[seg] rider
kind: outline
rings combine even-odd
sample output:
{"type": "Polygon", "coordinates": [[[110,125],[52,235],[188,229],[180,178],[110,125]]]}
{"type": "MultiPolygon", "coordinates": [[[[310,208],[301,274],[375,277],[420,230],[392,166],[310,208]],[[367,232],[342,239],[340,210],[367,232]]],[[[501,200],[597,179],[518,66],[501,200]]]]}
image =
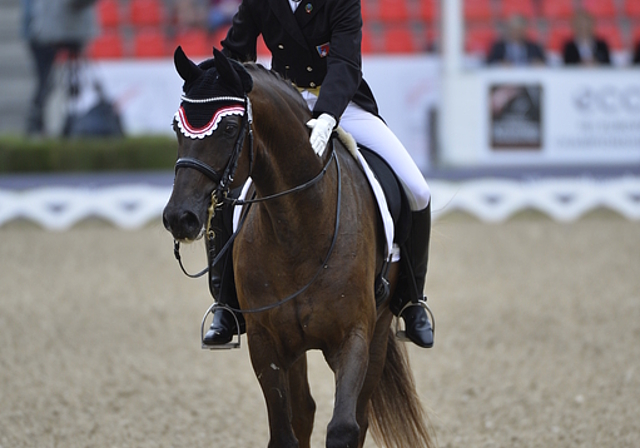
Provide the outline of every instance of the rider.
{"type": "MultiPolygon", "coordinates": [[[[392,311],[404,319],[407,337],[419,346],[428,348],[433,345],[433,331],[425,309],[421,306],[404,306],[411,302],[415,304],[426,299],[423,295],[427,270],[431,221],[430,190],[420,171],[401,142],[378,116],[378,108],[372,92],[362,76],[361,65],[362,18],[360,0],[243,0],[233,20],[233,24],[222,43],[224,55],[243,62],[256,60],[257,37],[261,34],[272,55],[272,69],[291,81],[298,87],[314,116],[307,124],[311,130],[310,143],[316,153],[322,155],[334,130],[338,123],[360,143],[380,155],[391,167],[401,180],[411,208],[411,229],[408,240],[402,251],[402,257],[408,260],[395,294],[398,299],[391,304],[392,311]]],[[[218,308],[214,313],[214,320],[203,341],[207,345],[226,344],[237,330],[234,320],[227,311],[218,308]]],[[[229,263],[221,263],[211,271],[212,284],[217,285],[217,301],[233,306],[237,302],[233,285],[220,292],[219,287],[222,277],[229,278],[229,263]]],[[[219,221],[216,226],[218,231],[217,248],[230,237],[228,226],[219,221]]],[[[221,221],[223,212],[215,215],[221,221]]]]}

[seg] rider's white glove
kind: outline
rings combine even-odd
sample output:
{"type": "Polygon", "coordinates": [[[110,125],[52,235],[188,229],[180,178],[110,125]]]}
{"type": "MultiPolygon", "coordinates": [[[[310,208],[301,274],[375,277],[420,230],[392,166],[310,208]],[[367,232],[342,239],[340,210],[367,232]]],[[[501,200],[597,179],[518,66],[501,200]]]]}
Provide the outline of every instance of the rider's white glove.
{"type": "Polygon", "coordinates": [[[316,154],[321,157],[326,149],[331,134],[337,123],[335,118],[328,114],[323,113],[316,119],[312,119],[307,122],[307,126],[312,130],[310,137],[310,142],[313,149],[316,154]]]}

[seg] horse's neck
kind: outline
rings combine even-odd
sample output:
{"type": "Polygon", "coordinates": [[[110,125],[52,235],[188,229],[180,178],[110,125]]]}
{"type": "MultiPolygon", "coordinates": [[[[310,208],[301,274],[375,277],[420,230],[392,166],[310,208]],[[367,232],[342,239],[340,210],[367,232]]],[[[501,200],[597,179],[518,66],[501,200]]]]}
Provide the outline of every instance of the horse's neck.
{"type": "MultiPolygon", "coordinates": [[[[258,195],[263,197],[287,191],[309,182],[321,172],[329,156],[326,152],[324,158],[319,158],[310,147],[308,133],[305,126],[293,117],[278,116],[259,123],[260,117],[256,112],[257,136],[258,147],[252,176],[258,195]]],[[[332,186],[335,182],[330,170],[318,183],[303,191],[295,192],[261,204],[262,218],[270,221],[274,236],[286,238],[294,233],[311,231],[310,224],[321,221],[332,216],[335,205],[335,190],[332,186]]]]}

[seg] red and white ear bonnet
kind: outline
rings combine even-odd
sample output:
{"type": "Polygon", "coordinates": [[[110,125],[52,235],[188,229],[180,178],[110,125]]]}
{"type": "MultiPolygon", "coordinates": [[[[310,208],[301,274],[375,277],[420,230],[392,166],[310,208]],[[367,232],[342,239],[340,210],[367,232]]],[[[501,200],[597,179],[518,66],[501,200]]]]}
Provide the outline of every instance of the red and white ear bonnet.
{"type": "Polygon", "coordinates": [[[183,95],[181,106],[174,116],[181,133],[188,138],[197,139],[202,139],[211,135],[216,129],[224,117],[231,115],[238,115],[243,116],[245,113],[245,98],[227,96],[199,99],[193,99],[183,95]],[[223,104],[222,107],[216,108],[213,104],[223,104]]]}

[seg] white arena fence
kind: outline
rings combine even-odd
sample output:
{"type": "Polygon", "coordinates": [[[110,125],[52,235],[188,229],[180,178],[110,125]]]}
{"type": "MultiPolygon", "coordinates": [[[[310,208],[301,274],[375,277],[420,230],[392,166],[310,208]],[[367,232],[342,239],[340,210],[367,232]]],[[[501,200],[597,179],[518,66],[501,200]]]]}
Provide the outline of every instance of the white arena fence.
{"type": "MultiPolygon", "coordinates": [[[[515,214],[525,210],[535,210],[547,215],[552,219],[561,222],[575,221],[590,211],[601,208],[611,210],[630,220],[640,221],[640,177],[624,177],[604,180],[586,179],[546,179],[527,181],[488,179],[460,182],[430,181],[433,197],[434,218],[438,219],[454,211],[465,212],[484,222],[491,223],[504,222],[515,214]]],[[[170,195],[171,188],[137,185],[120,185],[98,188],[48,187],[22,191],[0,190],[0,226],[19,219],[31,221],[49,230],[65,230],[88,218],[101,218],[122,229],[138,229],[154,221],[159,221],[163,209],[170,195]]]]}

